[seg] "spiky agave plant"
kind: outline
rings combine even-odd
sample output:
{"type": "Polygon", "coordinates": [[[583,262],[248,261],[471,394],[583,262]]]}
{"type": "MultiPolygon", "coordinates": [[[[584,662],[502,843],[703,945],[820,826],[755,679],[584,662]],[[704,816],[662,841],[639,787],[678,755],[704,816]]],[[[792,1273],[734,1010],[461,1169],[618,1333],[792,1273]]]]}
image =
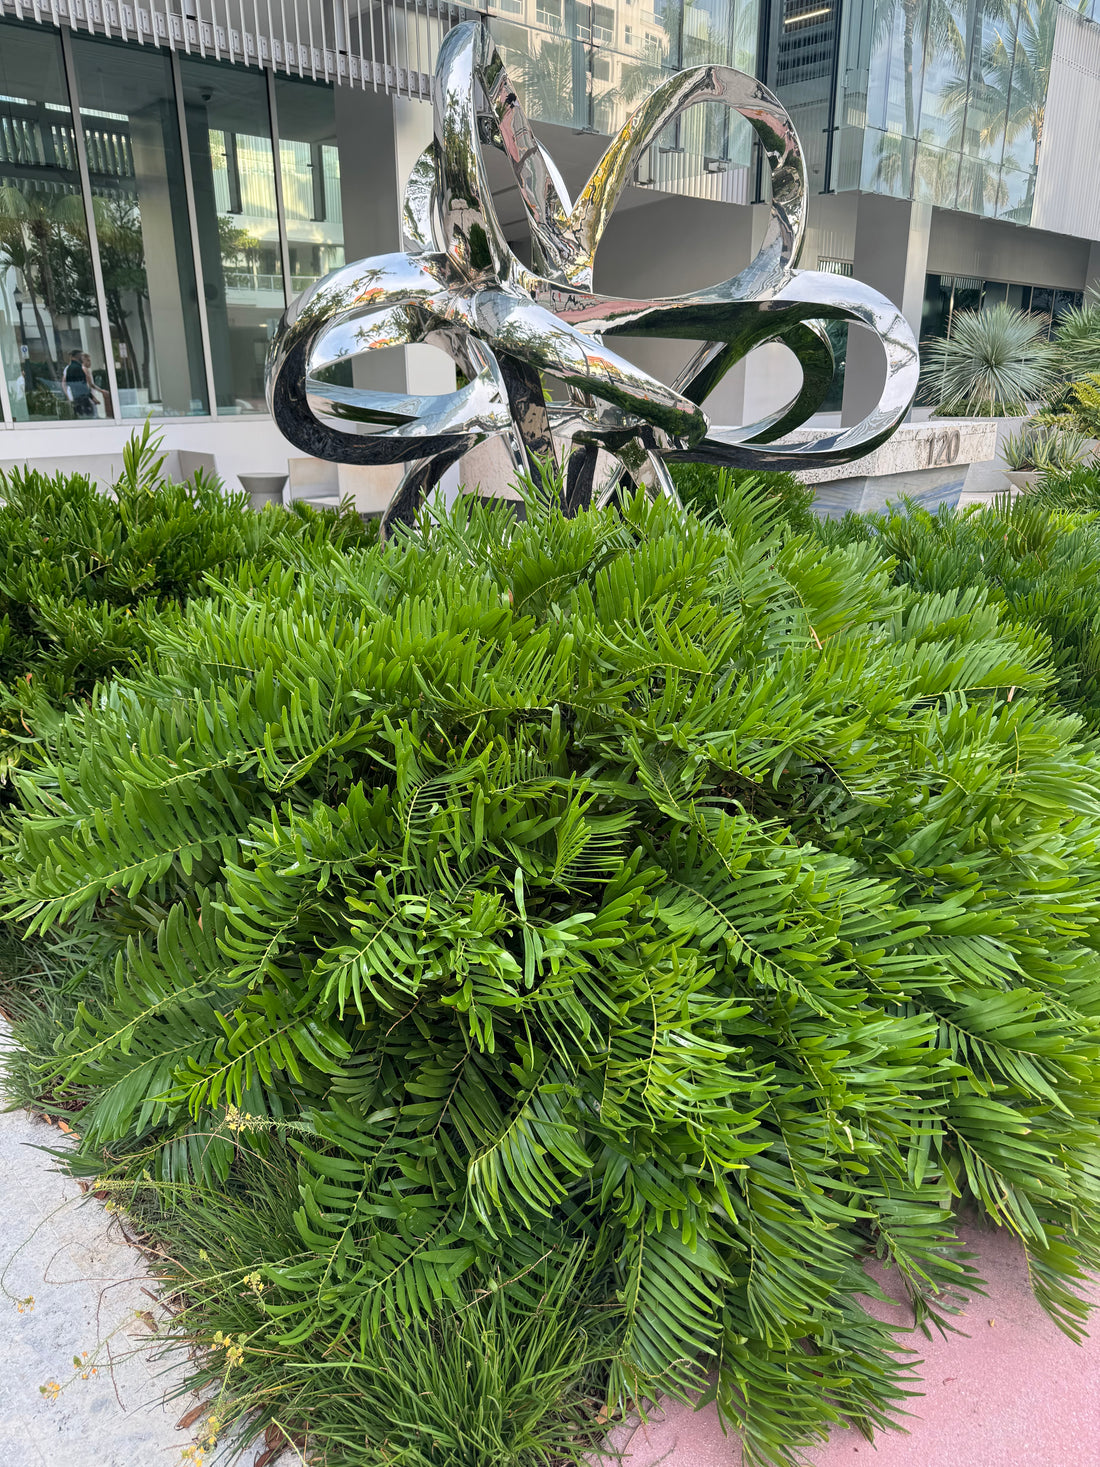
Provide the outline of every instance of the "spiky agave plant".
{"type": "Polygon", "coordinates": [[[1047,322],[1001,303],[987,310],[960,312],[953,320],[950,337],[933,340],[922,348],[922,399],[940,405],[943,411],[992,415],[1022,415],[1028,411],[1028,404],[1041,398],[1058,375],[1058,351],[1046,340],[1047,322]]]}
{"type": "Polygon", "coordinates": [[[532,500],[526,525],[477,507],[359,557],[314,549],[309,573],[238,581],[154,632],[152,661],[66,721],[52,763],[29,776],[3,865],[9,913],[101,977],[42,1075],[89,1092],[77,1166],[151,1186],[232,1190],[235,1160],[296,1159],[294,1233],[264,1230],[241,1262],[262,1279],[258,1323],[239,1340],[242,1410],[263,1407],[265,1352],[349,1363],[426,1349],[424,1327],[453,1332],[470,1300],[498,1294],[528,1312],[530,1279],[569,1258],[568,1290],[607,1348],[601,1386],[613,1403],[712,1386],[751,1463],[786,1463],[842,1416],[880,1427],[894,1416],[908,1377],[892,1334],[863,1308],[864,1261],[877,1251],[925,1319],[968,1277],[954,1218],[973,1205],[1024,1240],[1040,1297],[1070,1331],[1081,1328],[1080,1271],[1100,1264],[1098,774],[1077,722],[1044,705],[1046,638],[1003,622],[977,588],[928,596],[897,588],[873,546],[834,549],[776,533],[760,502],[743,489],[726,497],[723,523],[704,524],[643,500],[571,520],[532,500]]]}

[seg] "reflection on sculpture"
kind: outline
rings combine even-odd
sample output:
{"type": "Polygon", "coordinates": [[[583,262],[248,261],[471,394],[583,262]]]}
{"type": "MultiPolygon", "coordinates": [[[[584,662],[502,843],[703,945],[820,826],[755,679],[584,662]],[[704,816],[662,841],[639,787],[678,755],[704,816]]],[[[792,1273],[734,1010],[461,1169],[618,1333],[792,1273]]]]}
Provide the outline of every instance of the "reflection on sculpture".
{"type": "Polygon", "coordinates": [[[674,496],[666,464],[674,460],[772,468],[808,468],[850,461],[889,437],[910,406],[919,375],[916,345],[903,315],[876,291],[845,277],[795,270],[804,223],[805,177],[797,136],[785,110],[761,82],[725,66],[701,66],[676,74],[651,93],[612,142],[575,203],[526,119],[487,30],[472,22],[450,32],[439,53],[434,100],[434,140],[415,165],[403,199],[406,251],[355,262],[321,279],[287,311],[272,342],[267,389],[274,419],[293,444],[316,457],[357,464],[410,465],[386,514],[386,524],[412,521],[424,496],[452,463],[491,435],[504,439],[518,471],[536,472],[550,458],[565,466],[566,509],[606,501],[624,482],[674,496]],[[771,171],[772,217],[754,261],[730,280],[690,294],[655,300],[620,299],[593,293],[593,263],[600,236],[643,151],[690,106],[719,102],[744,116],[756,131],[771,171]],[[833,377],[833,356],[822,321],[852,322],[875,332],[886,356],[886,382],[879,404],[861,423],[788,445],[780,440],[819,408],[833,377]],[[782,410],[747,426],[713,434],[701,406],[727,371],[755,346],[779,340],[796,352],[803,369],[802,389],[782,410]],[[454,392],[431,396],[381,392],[330,381],[334,364],[382,348],[415,343],[439,346],[454,359],[464,383],[454,392]],[[531,230],[532,266],[522,264],[506,240],[493,210],[483,145],[501,149],[511,166],[531,230]],[[617,335],[673,337],[703,343],[672,386],[655,379],[607,345],[617,335]],[[547,402],[543,374],[565,390],[564,401],[547,402]]]}

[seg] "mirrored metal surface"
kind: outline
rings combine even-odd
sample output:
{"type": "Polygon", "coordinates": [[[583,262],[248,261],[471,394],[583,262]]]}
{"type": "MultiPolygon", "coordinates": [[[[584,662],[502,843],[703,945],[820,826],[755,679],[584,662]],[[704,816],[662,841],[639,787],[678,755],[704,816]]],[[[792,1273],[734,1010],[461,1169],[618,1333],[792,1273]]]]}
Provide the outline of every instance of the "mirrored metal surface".
{"type": "Polygon", "coordinates": [[[916,344],[905,318],[888,300],[856,280],[796,269],[804,227],[806,177],[798,139],[787,111],[758,80],[725,66],[691,67],[661,84],[640,105],[608,148],[575,202],[529,124],[487,29],[471,22],[450,31],[439,53],[434,98],[434,140],[411,171],[403,204],[403,252],[362,260],[327,275],[290,306],[274,337],[267,365],[271,413],[288,440],[315,457],[359,464],[409,464],[383,524],[412,523],[425,495],[464,453],[489,437],[501,435],[517,468],[537,475],[548,458],[563,464],[567,511],[607,501],[625,484],[676,497],[665,462],[678,460],[767,468],[809,468],[855,460],[887,439],[910,408],[919,376],[916,344]],[[741,114],[755,130],[771,173],[771,215],[757,256],[733,278],[689,294],[650,300],[609,297],[592,291],[594,256],[612,211],[644,152],[688,107],[716,103],[741,114]],[[878,405],[861,423],[793,444],[782,440],[820,408],[833,378],[833,354],[821,322],[842,321],[873,332],[885,352],[886,382],[878,405]],[[702,405],[730,368],[756,347],[774,340],[794,351],[804,371],[801,389],[781,410],[743,427],[712,432],[702,405]],[[439,346],[453,358],[464,382],[455,392],[430,396],[335,384],[332,368],[384,348],[418,343],[439,346]],[[494,209],[483,148],[498,148],[507,158],[531,229],[532,265],[524,265],[510,248],[494,209]],[[661,382],[614,351],[608,339],[617,335],[671,337],[704,343],[675,383],[661,382]],[[543,373],[566,385],[567,402],[546,403],[543,373]]]}

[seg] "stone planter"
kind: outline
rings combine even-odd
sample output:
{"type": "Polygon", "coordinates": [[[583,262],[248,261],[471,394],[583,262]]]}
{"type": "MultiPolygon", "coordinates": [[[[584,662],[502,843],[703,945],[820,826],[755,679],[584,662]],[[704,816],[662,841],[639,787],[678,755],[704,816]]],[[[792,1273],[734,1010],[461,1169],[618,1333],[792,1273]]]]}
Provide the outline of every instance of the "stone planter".
{"type": "Polygon", "coordinates": [[[1014,493],[1027,493],[1038,483],[1040,476],[1040,471],[1033,469],[1026,470],[1006,470],[1006,476],[1014,493]]]}
{"type": "Polygon", "coordinates": [[[281,506],[283,501],[283,490],[288,478],[287,473],[268,472],[238,475],[241,484],[250,497],[252,508],[258,512],[270,504],[281,506]]]}
{"type": "MultiPolygon", "coordinates": [[[[933,511],[942,506],[957,505],[971,466],[990,462],[995,454],[997,420],[987,419],[941,419],[901,425],[888,441],[862,458],[849,463],[799,471],[798,477],[815,489],[814,513],[827,518],[841,517],[847,511],[878,512],[907,500],[933,511]]],[[[790,434],[785,441],[793,444],[820,436],[821,429],[802,429],[790,434]]],[[[713,429],[711,436],[721,440],[726,429],[713,429]]]]}

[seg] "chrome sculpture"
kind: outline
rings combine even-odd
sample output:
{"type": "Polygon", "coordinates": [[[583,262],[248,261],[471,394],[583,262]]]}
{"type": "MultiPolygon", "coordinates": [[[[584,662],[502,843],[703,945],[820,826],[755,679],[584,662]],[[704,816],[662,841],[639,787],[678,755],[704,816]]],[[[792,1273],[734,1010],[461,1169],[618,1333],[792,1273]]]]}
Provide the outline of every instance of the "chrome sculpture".
{"type": "Polygon", "coordinates": [[[524,114],[488,30],[475,21],[452,29],[439,52],[434,99],[434,140],[417,161],[405,189],[403,215],[404,251],[351,263],[318,281],[289,307],[273,339],[268,365],[268,399],[276,423],[294,445],[318,458],[365,465],[409,464],[382,524],[412,523],[424,498],[452,463],[492,435],[501,435],[517,471],[537,475],[548,461],[563,467],[566,512],[608,500],[622,484],[676,497],[666,465],[672,460],[796,470],[846,462],[871,451],[891,434],[911,405],[919,375],[916,343],[903,315],[876,291],[846,277],[796,270],[804,226],[806,175],[794,124],[778,100],[756,79],[725,66],[697,66],[670,77],[642,103],[607,149],[575,203],[524,114]],[[743,115],[756,131],[771,173],[771,215],[764,241],[752,262],[735,277],[697,292],[656,300],[615,299],[592,291],[594,255],[616,202],[645,150],[688,108],[701,103],[719,103],[743,115]],[[869,328],[886,352],[886,382],[879,404],[861,423],[793,444],[780,441],[819,408],[832,381],[835,360],[822,322],[831,319],[869,328]],[[742,428],[712,433],[701,405],[727,371],[757,345],[784,342],[801,360],[803,386],[783,409],[742,428]],[[417,343],[442,347],[465,379],[456,391],[429,396],[335,385],[321,374],[335,363],[378,349],[417,343]],[[533,264],[529,268],[513,253],[493,209],[483,145],[501,149],[510,164],[529,223],[533,264]],[[616,335],[674,337],[704,343],[671,387],[648,374],[606,345],[616,335]],[[566,385],[567,401],[546,402],[543,373],[566,385]]]}

